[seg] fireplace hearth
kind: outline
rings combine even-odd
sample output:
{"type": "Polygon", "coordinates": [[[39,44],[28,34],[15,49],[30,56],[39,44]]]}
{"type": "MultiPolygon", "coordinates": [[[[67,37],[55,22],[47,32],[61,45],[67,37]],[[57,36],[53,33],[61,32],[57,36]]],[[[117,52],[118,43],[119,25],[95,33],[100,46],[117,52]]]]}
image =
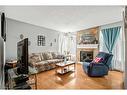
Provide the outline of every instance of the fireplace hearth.
{"type": "Polygon", "coordinates": [[[93,60],[93,51],[80,51],[80,62],[84,62],[86,60],[93,60]]]}

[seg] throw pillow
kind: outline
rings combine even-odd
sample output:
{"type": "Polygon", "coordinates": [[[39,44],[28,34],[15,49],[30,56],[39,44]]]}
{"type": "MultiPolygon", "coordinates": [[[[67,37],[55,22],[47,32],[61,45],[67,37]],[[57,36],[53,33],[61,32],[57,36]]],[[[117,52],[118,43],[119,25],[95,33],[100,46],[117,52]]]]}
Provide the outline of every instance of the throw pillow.
{"type": "Polygon", "coordinates": [[[47,60],[53,59],[52,54],[50,52],[46,52],[45,54],[44,52],[44,58],[47,60]]]}
{"type": "Polygon", "coordinates": [[[57,58],[57,54],[53,52],[52,51],[52,55],[53,59],[56,59],[57,58]]]}
{"type": "Polygon", "coordinates": [[[39,57],[38,56],[34,56],[30,58],[29,59],[29,63],[35,64],[36,63],[41,61],[39,57]]]}
{"type": "Polygon", "coordinates": [[[45,60],[43,54],[44,53],[40,53],[41,61],[44,61],[45,60]]]}
{"type": "Polygon", "coordinates": [[[31,57],[35,57],[37,59],[38,57],[38,61],[41,61],[42,57],[41,59],[41,53],[31,53],[34,55],[31,57]]]}
{"type": "Polygon", "coordinates": [[[103,58],[96,57],[93,62],[98,63],[103,61],[103,58]]]}

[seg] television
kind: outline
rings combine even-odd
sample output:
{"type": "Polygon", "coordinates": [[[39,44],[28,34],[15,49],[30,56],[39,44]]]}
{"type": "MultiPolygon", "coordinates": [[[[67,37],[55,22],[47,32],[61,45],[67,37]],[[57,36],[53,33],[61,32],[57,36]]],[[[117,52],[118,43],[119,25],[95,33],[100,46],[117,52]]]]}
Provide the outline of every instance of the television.
{"type": "Polygon", "coordinates": [[[17,43],[17,73],[20,74],[28,74],[29,70],[28,69],[28,38],[26,38],[21,41],[17,43]]]}
{"type": "Polygon", "coordinates": [[[6,21],[4,13],[0,13],[0,89],[5,89],[5,69],[4,71],[5,65],[5,47],[6,33],[6,29],[5,31],[6,27],[6,24],[5,19],[6,21]]]}
{"type": "Polygon", "coordinates": [[[6,23],[5,14],[3,12],[1,15],[1,36],[4,40],[5,42],[6,40],[6,23]]]}

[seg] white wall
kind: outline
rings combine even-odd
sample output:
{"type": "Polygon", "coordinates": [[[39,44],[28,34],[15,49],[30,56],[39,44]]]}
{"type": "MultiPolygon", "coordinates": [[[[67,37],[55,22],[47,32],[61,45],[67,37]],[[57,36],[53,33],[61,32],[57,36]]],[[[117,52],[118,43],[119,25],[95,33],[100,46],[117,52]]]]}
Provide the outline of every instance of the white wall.
{"type": "Polygon", "coordinates": [[[48,29],[46,28],[33,25],[22,22],[16,21],[17,20],[7,19],[7,34],[6,49],[6,59],[15,58],[17,57],[17,42],[21,41],[20,40],[20,34],[22,34],[25,36],[23,37],[28,37],[31,43],[31,45],[29,47],[29,53],[38,52],[48,51],[52,51],[57,52],[58,48],[58,42],[55,42],[54,39],[56,39],[57,41],[59,32],[54,30],[48,29]],[[44,46],[37,46],[37,35],[44,35],[46,40],[46,45],[44,46]],[[50,45],[51,41],[53,45],[51,47],[50,45]]]}
{"type": "Polygon", "coordinates": [[[114,27],[119,26],[123,26],[123,21],[118,21],[120,22],[117,22],[105,25],[100,26],[100,31],[102,29],[114,27]]]}
{"type": "Polygon", "coordinates": [[[71,35],[73,36],[73,40],[71,46],[70,52],[74,55],[76,56],[76,34],[75,36],[71,35]]]}
{"type": "MultiPolygon", "coordinates": [[[[125,81],[124,81],[124,87],[125,87],[125,89],[127,89],[127,28],[124,28],[125,30],[124,30],[125,31],[125,81]]],[[[125,14],[126,16],[125,16],[127,21],[127,5],[125,10],[125,14]]],[[[127,25],[127,24],[126,25],[127,25]]],[[[124,26],[125,27],[125,26],[124,26]]],[[[127,27],[127,26],[126,26],[127,27]]]]}
{"type": "Polygon", "coordinates": [[[125,49],[126,47],[125,54],[126,54],[125,57],[125,77],[124,86],[127,90],[127,43],[126,45],[127,41],[127,28],[125,31],[125,49]]]}

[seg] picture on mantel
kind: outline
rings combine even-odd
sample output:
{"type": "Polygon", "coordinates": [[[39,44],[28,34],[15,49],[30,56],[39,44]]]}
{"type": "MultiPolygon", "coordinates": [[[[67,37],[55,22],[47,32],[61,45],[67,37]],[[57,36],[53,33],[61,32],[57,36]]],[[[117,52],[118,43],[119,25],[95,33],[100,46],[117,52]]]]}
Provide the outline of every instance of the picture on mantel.
{"type": "Polygon", "coordinates": [[[95,36],[91,34],[84,34],[81,36],[81,40],[79,44],[97,44],[99,42],[97,41],[95,36]]]}
{"type": "Polygon", "coordinates": [[[90,29],[82,30],[78,32],[79,37],[78,35],[79,39],[78,37],[78,43],[79,45],[86,44],[98,44],[98,28],[92,28],[90,29]]]}

